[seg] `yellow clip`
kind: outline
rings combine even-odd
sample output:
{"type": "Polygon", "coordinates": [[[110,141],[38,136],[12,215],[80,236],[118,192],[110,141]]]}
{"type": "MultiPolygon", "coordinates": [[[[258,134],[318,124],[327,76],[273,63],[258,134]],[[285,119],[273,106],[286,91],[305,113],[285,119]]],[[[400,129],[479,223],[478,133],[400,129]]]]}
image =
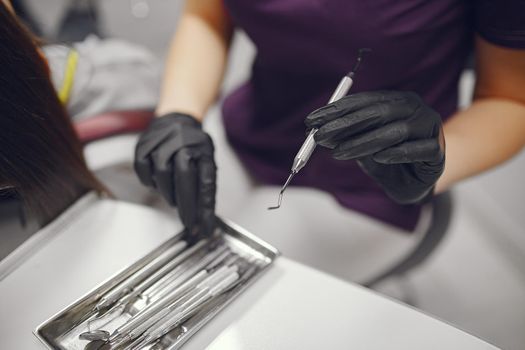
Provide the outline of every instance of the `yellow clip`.
{"type": "Polygon", "coordinates": [[[70,97],[74,81],[76,71],[79,57],[78,53],[75,49],[71,49],[68,55],[67,59],[65,72],[62,85],[60,90],[58,94],[59,99],[63,105],[66,105],[70,97]]]}

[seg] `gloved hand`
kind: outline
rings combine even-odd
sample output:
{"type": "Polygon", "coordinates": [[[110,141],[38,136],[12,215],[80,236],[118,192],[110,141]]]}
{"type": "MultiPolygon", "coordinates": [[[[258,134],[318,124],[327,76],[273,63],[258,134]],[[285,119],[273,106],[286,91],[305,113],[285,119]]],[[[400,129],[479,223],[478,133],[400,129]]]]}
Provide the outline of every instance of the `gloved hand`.
{"type": "Polygon", "coordinates": [[[141,136],[136,147],[134,168],[139,178],[144,185],[154,188],[172,205],[176,205],[183,223],[191,237],[196,238],[200,235],[205,236],[209,235],[213,232],[215,221],[216,168],[213,155],[215,151],[210,136],[202,130],[201,124],[191,116],[179,113],[173,113],[155,119],[141,136]]]}
{"type": "Polygon", "coordinates": [[[345,97],[338,101],[314,111],[307,117],[305,122],[308,128],[320,128],[314,137],[319,145],[332,149],[334,158],[340,160],[356,159],[362,169],[378,183],[394,201],[404,204],[417,203],[430,194],[444,169],[445,161],[445,146],[440,115],[424,103],[414,92],[381,91],[360,93],[345,97]]]}

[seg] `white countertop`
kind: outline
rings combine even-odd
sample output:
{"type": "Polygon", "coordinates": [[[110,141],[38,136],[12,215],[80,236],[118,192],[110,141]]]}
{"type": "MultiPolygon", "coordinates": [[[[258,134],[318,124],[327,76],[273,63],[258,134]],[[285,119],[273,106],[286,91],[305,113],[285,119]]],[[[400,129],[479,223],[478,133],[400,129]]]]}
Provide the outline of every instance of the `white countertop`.
{"type": "MultiPolygon", "coordinates": [[[[424,349],[497,349],[491,345],[453,327],[406,306],[378,295],[370,290],[339,280],[280,256],[273,266],[253,285],[200,331],[185,345],[184,349],[318,349],[322,348],[383,349],[417,350],[424,349]]],[[[91,202],[86,210],[75,210],[72,220],[59,220],[44,232],[39,244],[32,249],[29,257],[22,260],[11,273],[0,282],[0,349],[45,349],[31,332],[41,323],[128,265],[147,253],[180,229],[180,224],[162,214],[135,205],[106,200],[91,202]],[[115,251],[115,246],[124,248],[115,251]]]]}
{"type": "Polygon", "coordinates": [[[227,349],[231,350],[244,349],[384,349],[414,350],[447,349],[497,349],[492,346],[466,333],[404,305],[385,298],[367,289],[335,279],[330,276],[284,258],[279,258],[274,266],[252,287],[187,343],[188,349],[227,349]]]}

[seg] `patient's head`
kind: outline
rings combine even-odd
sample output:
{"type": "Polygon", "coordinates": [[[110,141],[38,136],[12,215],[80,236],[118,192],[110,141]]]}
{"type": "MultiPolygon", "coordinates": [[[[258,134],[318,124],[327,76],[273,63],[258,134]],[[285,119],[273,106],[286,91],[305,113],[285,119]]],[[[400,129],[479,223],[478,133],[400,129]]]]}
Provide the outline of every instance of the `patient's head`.
{"type": "Polygon", "coordinates": [[[57,96],[51,83],[48,67],[39,50],[35,39],[16,18],[2,0],[0,2],[0,187],[12,187],[23,201],[28,212],[36,218],[42,225],[54,218],[82,194],[92,189],[101,190],[102,188],[86,167],[81,148],[68,117],[57,96]]]}

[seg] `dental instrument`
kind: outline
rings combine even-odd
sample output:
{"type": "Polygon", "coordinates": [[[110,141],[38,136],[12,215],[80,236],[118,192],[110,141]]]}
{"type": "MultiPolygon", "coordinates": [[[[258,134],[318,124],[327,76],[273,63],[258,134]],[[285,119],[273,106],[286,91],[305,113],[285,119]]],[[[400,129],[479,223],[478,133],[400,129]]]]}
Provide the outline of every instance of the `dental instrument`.
{"type": "Polygon", "coordinates": [[[158,339],[173,329],[199,309],[200,306],[209,300],[220,294],[234,284],[239,278],[238,272],[229,270],[227,276],[222,276],[220,281],[215,280],[211,281],[207,284],[202,283],[200,288],[197,288],[195,292],[183,303],[178,307],[174,309],[162,319],[148,329],[129,346],[130,349],[138,349],[147,344],[158,339]]]}
{"type": "Polygon", "coordinates": [[[126,342],[133,339],[146,329],[144,328],[151,325],[149,319],[155,316],[157,311],[163,312],[162,310],[174,302],[187,293],[193,288],[208,277],[208,273],[205,271],[201,271],[196,275],[179,287],[174,290],[167,297],[152,304],[152,307],[156,306],[160,307],[157,309],[149,308],[140,312],[126,322],[126,323],[114,330],[107,341],[113,347],[117,347],[126,342]]]}
{"type": "MultiPolygon", "coordinates": [[[[308,135],[294,159],[291,169],[291,171],[285,183],[282,187],[279,194],[278,203],[276,206],[268,207],[268,210],[279,209],[282,203],[283,195],[286,189],[295,175],[306,165],[316,147],[316,142],[314,137],[318,130],[317,128],[313,128],[308,135]]],[[[354,82],[354,77],[358,69],[365,54],[372,50],[365,48],[358,50],[358,56],[355,64],[351,72],[344,76],[329,100],[328,104],[335,102],[347,95],[354,82]]]]}
{"type": "Polygon", "coordinates": [[[177,273],[170,276],[161,283],[153,285],[143,293],[147,299],[157,299],[161,298],[174,288],[186,281],[199,271],[206,267],[209,271],[213,268],[207,265],[215,266],[227,257],[231,253],[226,246],[221,246],[215,250],[205,255],[201,260],[188,262],[181,271],[177,271],[177,273]],[[218,263],[215,261],[220,259],[218,263]]]}
{"type": "Polygon", "coordinates": [[[147,308],[142,310],[113,332],[110,338],[110,342],[129,340],[139,335],[146,329],[144,327],[152,324],[151,319],[158,320],[160,315],[163,315],[173,307],[166,307],[172,304],[176,304],[180,303],[179,298],[183,297],[188,293],[193,293],[192,287],[198,290],[207,286],[211,286],[219,281],[225,274],[230,273],[238,269],[235,265],[231,266],[224,265],[213,271],[217,266],[213,266],[213,269],[208,269],[202,270],[179,287],[167,294],[162,296],[162,298],[155,301],[147,308]]]}
{"type": "Polygon", "coordinates": [[[95,310],[99,312],[104,309],[112,305],[122,297],[132,291],[134,286],[141,282],[176,256],[187,247],[187,241],[180,241],[170,247],[155,259],[141,269],[136,273],[111,290],[105,295],[100,300],[95,306],[95,310]]]}
{"type": "Polygon", "coordinates": [[[188,280],[192,278],[195,273],[208,265],[208,269],[219,264],[223,260],[231,253],[226,246],[221,246],[214,250],[214,251],[197,255],[196,259],[190,259],[186,261],[181,265],[173,270],[179,273],[172,279],[167,280],[168,284],[159,290],[155,290],[156,283],[150,286],[150,289],[145,289],[139,288],[141,294],[135,295],[135,289],[132,293],[125,296],[118,302],[117,306],[113,307],[105,313],[103,317],[94,319],[88,321],[88,331],[81,334],[84,338],[100,340],[106,337],[102,338],[101,328],[112,322],[114,318],[119,316],[125,309],[132,314],[136,314],[144,312],[151,302],[152,295],[148,294],[156,291],[158,295],[155,299],[161,299],[170,292],[178,287],[188,280]],[[146,299],[142,308],[136,304],[138,300],[146,299]]]}
{"type": "MultiPolygon", "coordinates": [[[[101,299],[94,309],[100,313],[87,321],[88,331],[100,328],[109,323],[137,301],[142,292],[153,285],[172,269],[196,253],[204,246],[210,242],[207,240],[202,240],[184,251],[178,255],[173,253],[179,248],[174,246],[170,248],[131,277],[123,282],[112,290],[101,299]],[[161,261],[166,264],[160,268],[156,267],[161,261]],[[110,305],[114,305],[108,309],[101,313],[99,312],[110,305]],[[156,269],[159,269],[150,276],[146,275],[156,269]],[[145,279],[135,286],[140,279],[145,279]]],[[[182,245],[187,246],[187,242],[181,241],[182,245]]]]}

